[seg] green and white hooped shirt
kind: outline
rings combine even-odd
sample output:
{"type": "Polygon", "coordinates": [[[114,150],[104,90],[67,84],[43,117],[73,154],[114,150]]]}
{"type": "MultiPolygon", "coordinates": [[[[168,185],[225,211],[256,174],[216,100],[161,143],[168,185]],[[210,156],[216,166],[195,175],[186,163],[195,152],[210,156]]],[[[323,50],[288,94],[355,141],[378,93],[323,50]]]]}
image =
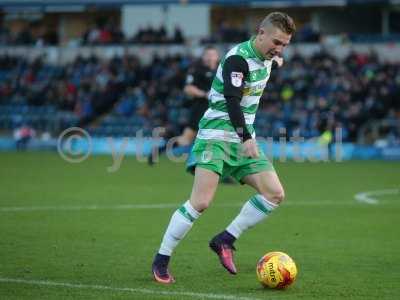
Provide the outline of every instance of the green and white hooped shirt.
{"type": "MultiPolygon", "coordinates": [[[[200,121],[197,139],[204,140],[217,140],[235,143],[240,143],[241,139],[235,130],[230,120],[228,113],[225,96],[230,95],[227,86],[224,82],[223,74],[224,68],[229,68],[225,63],[230,56],[240,56],[247,63],[248,71],[244,74],[241,72],[231,72],[229,77],[230,81],[229,86],[240,88],[241,96],[240,107],[244,115],[246,127],[248,131],[254,139],[255,135],[253,124],[260,100],[267,82],[270,76],[272,61],[264,59],[254,46],[254,38],[237,45],[230,50],[221,61],[218,67],[216,75],[213,80],[211,89],[208,95],[209,108],[205,113],[200,121]]],[[[229,59],[227,63],[233,61],[229,59]]]]}

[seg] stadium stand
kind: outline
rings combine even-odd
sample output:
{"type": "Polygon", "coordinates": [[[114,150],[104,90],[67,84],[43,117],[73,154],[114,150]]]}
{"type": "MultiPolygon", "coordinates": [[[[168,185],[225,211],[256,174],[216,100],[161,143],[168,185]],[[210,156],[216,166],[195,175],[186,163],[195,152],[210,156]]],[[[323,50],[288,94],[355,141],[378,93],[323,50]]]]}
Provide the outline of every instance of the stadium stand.
{"type": "MultiPolygon", "coordinates": [[[[23,58],[4,56],[0,57],[0,127],[7,130],[12,130],[23,124],[28,124],[37,130],[55,133],[57,129],[73,124],[77,119],[90,115],[99,100],[106,93],[112,67],[117,72],[119,81],[124,84],[124,91],[113,111],[96,126],[91,129],[91,133],[98,136],[133,136],[138,129],[144,129],[147,134],[156,126],[168,126],[178,131],[187,120],[187,102],[182,91],[185,75],[189,65],[194,61],[193,57],[176,55],[163,58],[155,56],[150,64],[144,66],[136,56],[115,57],[109,60],[100,60],[94,56],[86,59],[79,57],[71,63],[62,66],[44,63],[40,58],[30,62],[23,58]]],[[[353,53],[341,61],[326,53],[322,52],[309,58],[296,54],[287,63],[286,67],[272,73],[268,89],[263,99],[256,123],[258,135],[279,138],[279,128],[286,127],[288,137],[295,132],[306,138],[320,136],[320,125],[327,122],[332,126],[343,128],[344,141],[357,142],[362,128],[374,121],[385,121],[385,135],[393,141],[399,138],[400,107],[397,100],[400,96],[400,64],[380,63],[373,54],[369,55],[353,53]]]]}

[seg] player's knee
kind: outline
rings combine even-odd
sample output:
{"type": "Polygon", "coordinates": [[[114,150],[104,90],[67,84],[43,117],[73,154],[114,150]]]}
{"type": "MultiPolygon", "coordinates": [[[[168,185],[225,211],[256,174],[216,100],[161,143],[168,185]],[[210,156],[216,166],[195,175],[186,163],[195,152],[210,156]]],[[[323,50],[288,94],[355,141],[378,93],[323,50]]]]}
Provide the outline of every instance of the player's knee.
{"type": "Polygon", "coordinates": [[[195,210],[201,213],[202,212],[206,210],[209,206],[210,205],[210,201],[205,200],[201,199],[203,200],[198,200],[193,203],[192,205],[195,210]]]}
{"type": "Polygon", "coordinates": [[[280,204],[284,199],[285,197],[285,193],[282,187],[281,189],[280,189],[274,193],[274,198],[277,204],[280,204]]]}
{"type": "Polygon", "coordinates": [[[277,188],[277,189],[263,193],[263,196],[270,201],[276,204],[280,204],[284,199],[285,197],[285,193],[283,189],[284,188],[277,188]]]}
{"type": "Polygon", "coordinates": [[[208,208],[209,204],[205,202],[201,202],[203,203],[199,203],[195,206],[197,207],[194,207],[197,211],[201,213],[205,211],[208,208]]]}

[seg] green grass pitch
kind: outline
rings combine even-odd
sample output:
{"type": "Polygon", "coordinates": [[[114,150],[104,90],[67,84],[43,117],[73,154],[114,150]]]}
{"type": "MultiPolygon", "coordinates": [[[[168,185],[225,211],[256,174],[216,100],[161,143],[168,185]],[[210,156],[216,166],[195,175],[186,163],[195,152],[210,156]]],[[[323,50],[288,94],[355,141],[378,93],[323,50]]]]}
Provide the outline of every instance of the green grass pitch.
{"type": "Polygon", "coordinates": [[[193,178],[184,171],[184,165],[163,160],[153,168],[126,156],[119,171],[112,173],[106,171],[113,159],[107,156],[92,157],[79,165],[67,163],[54,153],[1,153],[0,161],[0,299],[233,299],[400,299],[400,193],[377,195],[378,204],[374,205],[356,202],[353,195],[362,192],[400,188],[400,162],[358,161],[335,163],[274,163],[286,190],[286,202],[264,222],[245,233],[237,243],[236,262],[239,272],[237,276],[228,275],[208,248],[208,240],[227,225],[238,212],[241,205],[253,192],[250,188],[238,185],[220,185],[213,204],[196,223],[191,231],[177,249],[171,261],[171,269],[178,282],[172,286],[161,286],[153,282],[150,271],[152,259],[172,213],[189,196],[193,178]],[[256,280],[255,267],[257,261],[264,253],[276,250],[286,252],[296,261],[299,273],[295,284],[284,291],[264,290],[256,280]]]}

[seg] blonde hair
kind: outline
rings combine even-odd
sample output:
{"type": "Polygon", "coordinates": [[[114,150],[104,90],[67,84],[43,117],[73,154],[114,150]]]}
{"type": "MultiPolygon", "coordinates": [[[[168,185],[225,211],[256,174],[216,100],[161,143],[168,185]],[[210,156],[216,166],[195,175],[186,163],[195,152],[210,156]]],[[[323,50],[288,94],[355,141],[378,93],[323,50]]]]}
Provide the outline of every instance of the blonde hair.
{"type": "Polygon", "coordinates": [[[296,28],[295,24],[293,20],[290,16],[285,13],[279,12],[273,12],[269,14],[263,19],[263,20],[260,25],[260,28],[266,28],[272,25],[272,26],[277,28],[281,30],[283,32],[290,35],[294,34],[296,32],[296,28]]]}

